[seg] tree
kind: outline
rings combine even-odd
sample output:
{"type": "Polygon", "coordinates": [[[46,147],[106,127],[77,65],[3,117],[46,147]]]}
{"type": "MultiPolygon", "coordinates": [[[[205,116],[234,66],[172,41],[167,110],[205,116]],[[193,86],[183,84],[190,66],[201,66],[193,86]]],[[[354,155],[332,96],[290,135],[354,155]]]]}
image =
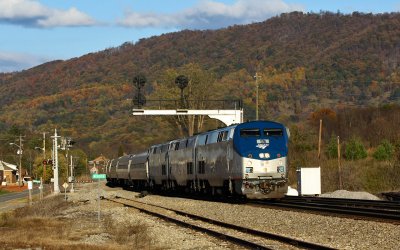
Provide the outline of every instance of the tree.
{"type": "Polygon", "coordinates": [[[124,155],[124,151],[122,145],[120,145],[118,149],[118,157],[120,157],[124,155]]]}
{"type": "MultiPolygon", "coordinates": [[[[215,98],[216,88],[216,84],[214,75],[203,69],[198,64],[187,64],[177,69],[170,69],[166,70],[160,82],[156,83],[153,95],[156,99],[161,99],[178,100],[180,95],[183,95],[185,109],[208,109],[212,107],[212,103],[209,101],[215,98]],[[182,87],[186,85],[187,81],[187,87],[183,89],[182,87]],[[184,75],[179,73],[183,71],[184,75]]],[[[179,128],[181,136],[190,136],[201,131],[204,123],[205,116],[176,116],[178,117],[166,118],[179,128]]],[[[175,106],[163,107],[166,108],[171,108],[175,109],[179,107],[175,106]]]]}
{"type": "Polygon", "coordinates": [[[312,113],[310,117],[310,122],[313,126],[318,127],[319,125],[319,121],[323,119],[324,123],[334,123],[337,119],[336,113],[334,110],[327,108],[322,108],[317,111],[312,113]]]}
{"type": "Polygon", "coordinates": [[[333,159],[338,157],[337,137],[335,134],[334,134],[333,133],[330,139],[325,152],[328,158],[333,159]]]}
{"type": "Polygon", "coordinates": [[[394,146],[387,140],[383,140],[376,150],[373,154],[373,157],[377,160],[381,161],[390,160],[393,158],[394,152],[394,146]]]}
{"type": "Polygon", "coordinates": [[[87,155],[86,154],[83,150],[79,149],[74,149],[71,151],[71,155],[73,156],[74,176],[76,176],[77,177],[85,174],[88,173],[87,165],[88,159],[87,155]]]}
{"type": "Polygon", "coordinates": [[[346,159],[352,160],[356,160],[363,159],[367,157],[367,152],[364,146],[360,140],[361,139],[356,138],[352,138],[346,145],[345,153],[346,159]]]}

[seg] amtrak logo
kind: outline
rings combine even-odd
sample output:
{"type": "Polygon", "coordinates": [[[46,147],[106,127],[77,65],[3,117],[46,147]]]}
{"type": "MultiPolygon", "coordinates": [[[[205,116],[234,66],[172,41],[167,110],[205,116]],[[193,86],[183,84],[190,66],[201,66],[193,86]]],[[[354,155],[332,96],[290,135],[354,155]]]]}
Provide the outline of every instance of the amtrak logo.
{"type": "Polygon", "coordinates": [[[257,146],[255,147],[262,149],[266,149],[264,148],[268,147],[268,144],[257,144],[257,146]]]}
{"type": "Polygon", "coordinates": [[[269,145],[269,139],[258,139],[257,142],[257,146],[255,147],[262,149],[264,149],[268,147],[269,145]]]}

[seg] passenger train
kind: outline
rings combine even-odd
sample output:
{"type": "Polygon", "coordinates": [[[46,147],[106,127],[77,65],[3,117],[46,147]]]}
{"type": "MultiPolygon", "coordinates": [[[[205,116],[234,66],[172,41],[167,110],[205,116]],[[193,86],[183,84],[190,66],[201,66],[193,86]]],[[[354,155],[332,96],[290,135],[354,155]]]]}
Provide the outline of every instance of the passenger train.
{"type": "Polygon", "coordinates": [[[235,195],[244,196],[251,199],[280,198],[284,196],[288,187],[288,148],[289,130],[282,124],[270,121],[252,121],[206,132],[186,138],[170,141],[160,144],[151,146],[145,153],[127,155],[112,160],[107,167],[107,180],[111,185],[124,186],[132,186],[138,188],[153,190],[168,190],[174,192],[181,191],[195,193],[206,193],[216,195],[235,195]]]}

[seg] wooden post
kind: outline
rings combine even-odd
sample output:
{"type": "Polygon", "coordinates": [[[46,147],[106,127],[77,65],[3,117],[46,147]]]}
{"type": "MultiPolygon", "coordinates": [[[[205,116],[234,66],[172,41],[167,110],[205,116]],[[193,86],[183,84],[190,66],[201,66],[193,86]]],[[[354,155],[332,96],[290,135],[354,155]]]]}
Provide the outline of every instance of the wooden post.
{"type": "Polygon", "coordinates": [[[338,135],[337,137],[337,141],[338,157],[338,167],[339,183],[339,187],[340,191],[342,189],[342,185],[341,170],[341,161],[340,144],[340,139],[338,135]]]}
{"type": "Polygon", "coordinates": [[[39,195],[41,201],[43,198],[43,180],[41,176],[40,181],[40,187],[39,185],[40,193],[40,197],[39,195]]]}
{"type": "Polygon", "coordinates": [[[321,145],[322,129],[322,119],[320,119],[319,135],[318,151],[318,159],[320,159],[321,151],[321,145]]]}

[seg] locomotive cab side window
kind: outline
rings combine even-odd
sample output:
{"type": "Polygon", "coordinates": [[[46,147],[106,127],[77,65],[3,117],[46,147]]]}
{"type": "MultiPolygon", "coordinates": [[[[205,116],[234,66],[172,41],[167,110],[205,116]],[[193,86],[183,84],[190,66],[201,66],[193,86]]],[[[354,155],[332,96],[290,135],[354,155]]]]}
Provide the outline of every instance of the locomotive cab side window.
{"type": "Polygon", "coordinates": [[[263,131],[265,136],[283,136],[283,130],[281,129],[264,129],[263,131]]]}
{"type": "Polygon", "coordinates": [[[243,137],[259,137],[261,133],[260,134],[260,129],[256,128],[244,128],[240,130],[240,136],[243,137]]]}

